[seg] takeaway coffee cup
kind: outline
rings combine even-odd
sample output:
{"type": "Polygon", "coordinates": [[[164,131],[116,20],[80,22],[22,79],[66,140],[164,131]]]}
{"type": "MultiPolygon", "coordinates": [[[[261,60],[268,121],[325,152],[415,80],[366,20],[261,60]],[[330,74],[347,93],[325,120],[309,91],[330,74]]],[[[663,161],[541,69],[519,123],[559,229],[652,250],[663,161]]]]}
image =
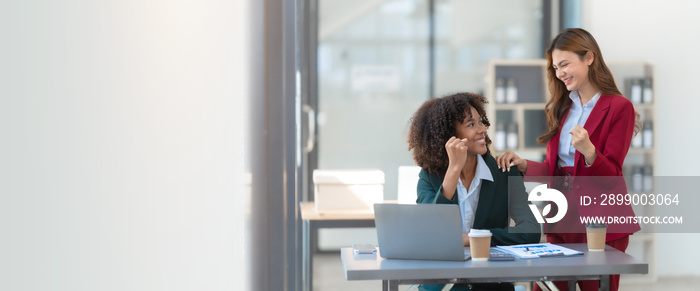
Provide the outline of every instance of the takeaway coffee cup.
{"type": "Polygon", "coordinates": [[[475,229],[471,229],[468,235],[469,236],[471,255],[473,261],[486,261],[489,259],[490,249],[490,245],[492,233],[488,230],[475,229]]]}
{"type": "Polygon", "coordinates": [[[586,226],[587,236],[587,243],[589,251],[603,251],[605,248],[605,244],[606,232],[607,228],[606,224],[589,224],[586,226]]]}

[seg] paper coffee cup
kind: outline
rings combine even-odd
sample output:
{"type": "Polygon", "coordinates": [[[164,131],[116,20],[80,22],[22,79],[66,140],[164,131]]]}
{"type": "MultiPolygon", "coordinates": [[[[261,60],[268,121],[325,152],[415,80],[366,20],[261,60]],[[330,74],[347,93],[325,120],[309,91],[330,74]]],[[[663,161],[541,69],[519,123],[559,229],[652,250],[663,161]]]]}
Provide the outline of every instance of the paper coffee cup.
{"type": "Polygon", "coordinates": [[[589,251],[603,251],[605,248],[605,243],[607,226],[604,224],[589,224],[586,226],[587,236],[587,243],[589,251]]]}
{"type": "Polygon", "coordinates": [[[471,256],[473,261],[486,261],[489,259],[490,249],[490,244],[492,233],[488,230],[475,229],[471,229],[468,235],[469,236],[471,256]]]}

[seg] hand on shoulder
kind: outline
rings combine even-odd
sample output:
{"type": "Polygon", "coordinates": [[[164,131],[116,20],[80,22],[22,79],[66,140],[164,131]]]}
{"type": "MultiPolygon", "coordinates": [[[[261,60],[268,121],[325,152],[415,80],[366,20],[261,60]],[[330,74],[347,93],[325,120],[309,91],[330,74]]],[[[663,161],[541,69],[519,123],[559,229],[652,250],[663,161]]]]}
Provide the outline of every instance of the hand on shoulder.
{"type": "Polygon", "coordinates": [[[501,155],[495,157],[498,168],[504,172],[510,170],[511,165],[516,166],[521,173],[526,173],[527,169],[527,160],[521,158],[513,152],[509,151],[501,155]]]}

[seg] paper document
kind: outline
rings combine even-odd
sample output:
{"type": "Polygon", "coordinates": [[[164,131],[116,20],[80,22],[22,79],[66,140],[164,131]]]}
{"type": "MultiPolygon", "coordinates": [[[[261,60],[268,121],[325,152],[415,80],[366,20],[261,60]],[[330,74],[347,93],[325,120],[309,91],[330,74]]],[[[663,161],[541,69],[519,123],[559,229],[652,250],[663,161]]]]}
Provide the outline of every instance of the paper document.
{"type": "Polygon", "coordinates": [[[519,258],[523,258],[527,259],[532,258],[548,257],[563,256],[582,255],[583,252],[578,251],[567,248],[557,245],[549,243],[539,243],[537,244],[524,244],[508,246],[498,246],[499,249],[503,250],[512,254],[519,258]]]}

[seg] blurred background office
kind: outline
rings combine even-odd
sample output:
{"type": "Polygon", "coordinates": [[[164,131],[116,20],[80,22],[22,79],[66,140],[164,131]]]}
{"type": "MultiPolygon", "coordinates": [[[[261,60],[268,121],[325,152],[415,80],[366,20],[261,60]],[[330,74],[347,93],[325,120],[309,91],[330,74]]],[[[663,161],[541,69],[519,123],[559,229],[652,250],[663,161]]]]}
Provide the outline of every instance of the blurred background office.
{"type": "MultiPolygon", "coordinates": [[[[675,11],[690,2],[677,1],[667,8],[654,1],[443,1],[437,0],[361,1],[350,4],[343,1],[319,0],[318,5],[318,31],[317,158],[318,168],[327,169],[360,168],[379,168],[386,172],[385,199],[396,199],[397,166],[414,164],[406,148],[405,138],[407,121],[416,108],[429,96],[440,96],[457,91],[471,91],[489,96],[489,67],[491,61],[542,59],[546,45],[562,29],[569,27],[584,27],[596,37],[608,63],[613,64],[643,63],[652,66],[655,90],[656,148],[653,162],[654,176],[696,176],[699,170],[679,165],[672,148],[679,145],[675,141],[685,134],[694,145],[700,138],[700,133],[688,133],[670,122],[692,112],[680,113],[671,108],[697,103],[697,98],[687,97],[680,78],[692,78],[692,72],[683,77],[678,74],[688,68],[681,57],[683,49],[668,45],[675,42],[686,43],[691,47],[700,44],[700,38],[680,31],[687,31],[670,24],[685,19],[690,27],[697,28],[700,24],[686,12],[675,11]],[[669,31],[689,37],[670,36],[669,31]]],[[[679,241],[687,241],[689,235],[661,234],[646,243],[632,243],[629,253],[658,259],[651,276],[630,282],[648,283],[664,276],[695,275],[691,267],[649,249],[680,248],[692,253],[689,245],[679,247],[679,241]]],[[[355,241],[376,239],[372,229],[336,230],[321,229],[318,246],[323,250],[336,250],[355,241]]],[[[625,78],[621,74],[616,82],[625,93],[625,78]]],[[[634,163],[635,157],[631,154],[626,164],[634,163]]],[[[493,121],[501,116],[489,116],[493,121]]],[[[690,146],[683,151],[692,151],[690,146]]]]}
{"type": "MultiPolygon", "coordinates": [[[[385,199],[396,200],[398,173],[398,166],[414,164],[406,143],[408,120],[418,107],[429,97],[461,91],[483,93],[489,61],[504,59],[532,59],[541,58],[554,30],[551,24],[552,6],[539,0],[511,1],[440,1],[419,0],[399,1],[357,1],[350,4],[346,1],[322,0],[318,3],[318,42],[317,147],[318,169],[379,168],[386,174],[385,199]]],[[[348,238],[359,235],[372,236],[372,230],[320,230],[320,247],[330,249],[345,244],[348,238]]]]}
{"type": "MultiPolygon", "coordinates": [[[[581,26],[596,36],[607,62],[643,62],[653,66],[656,120],[654,176],[700,176],[692,160],[700,135],[691,124],[699,122],[700,98],[694,96],[697,75],[700,21],[696,16],[700,3],[687,0],[602,0],[580,1],[542,0],[371,0],[111,1],[59,1],[33,0],[8,4],[0,11],[2,124],[1,228],[3,232],[0,290],[300,290],[302,285],[300,202],[313,199],[311,173],[315,169],[377,168],[386,172],[385,199],[396,199],[398,166],[413,164],[404,141],[407,121],[418,105],[430,97],[461,90],[488,94],[485,81],[491,60],[539,60],[549,39],[563,28],[581,26]]],[[[700,253],[694,248],[700,234],[658,234],[655,239],[656,281],[699,278],[700,253]]],[[[372,239],[371,228],[320,234],[320,251],[333,251],[361,237],[372,239]]],[[[331,282],[318,282],[317,287],[346,285],[342,274],[332,274],[331,282]]],[[[319,254],[331,271],[336,265],[333,255],[319,254]]]]}

